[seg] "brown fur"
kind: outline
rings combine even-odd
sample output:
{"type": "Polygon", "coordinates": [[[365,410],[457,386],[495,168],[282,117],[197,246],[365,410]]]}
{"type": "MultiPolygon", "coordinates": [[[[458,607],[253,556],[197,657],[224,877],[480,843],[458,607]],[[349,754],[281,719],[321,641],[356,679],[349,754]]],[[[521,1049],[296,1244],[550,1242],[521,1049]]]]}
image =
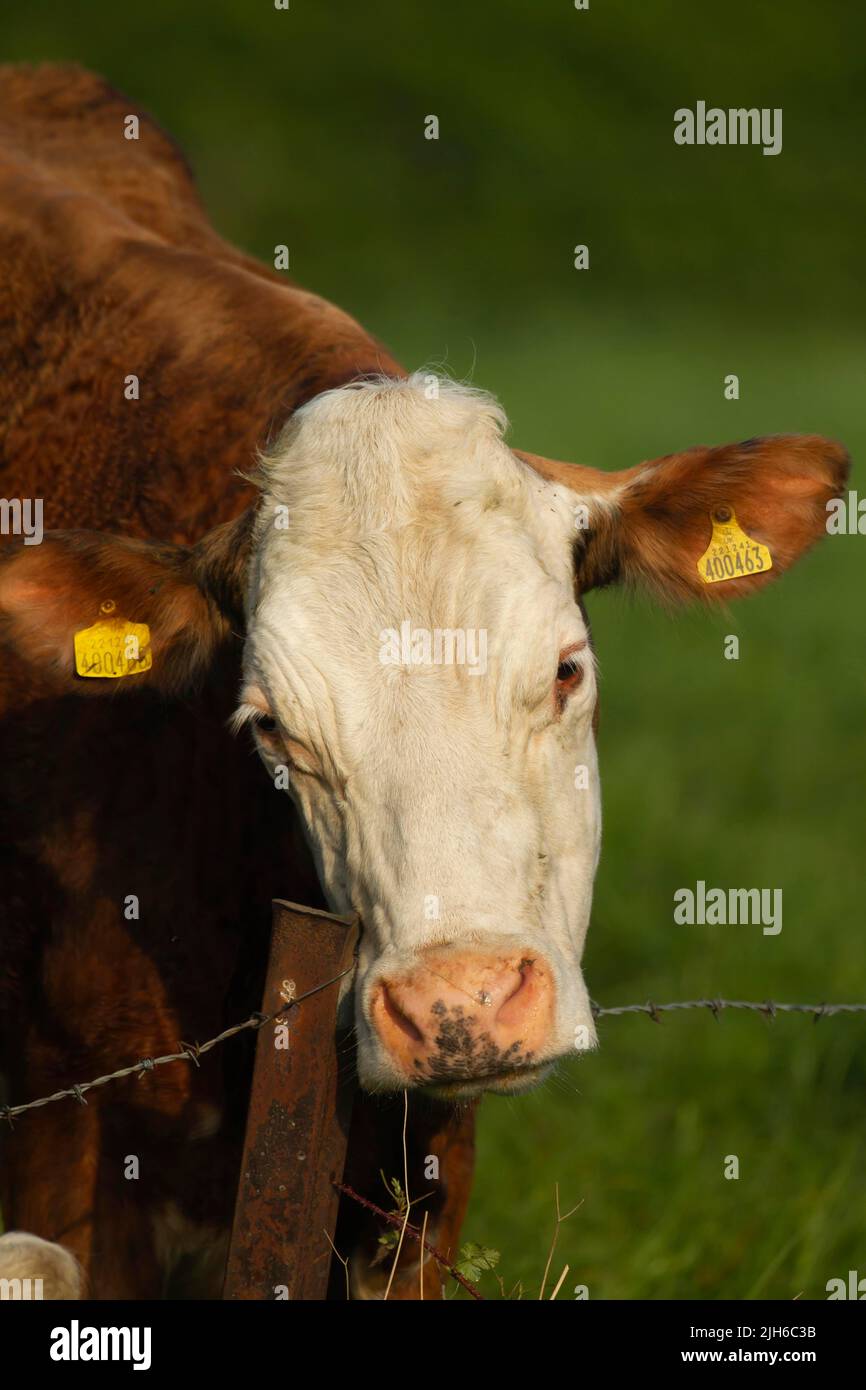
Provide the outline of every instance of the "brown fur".
{"type": "MultiPolygon", "coordinates": [[[[204,1039],[258,1005],[273,895],[324,905],[287,797],[275,793],[249,752],[225,732],[237,689],[250,487],[235,474],[302,400],[364,372],[401,369],[350,317],[250,261],[220,240],[207,224],[182,155],[144,113],[138,143],[123,140],[123,117],[137,106],[78,68],[0,70],[0,316],[0,493],[44,498],[47,539],[37,548],[4,541],[0,580],[0,868],[0,1066],[15,1104],[139,1058],[175,1050],[179,1039],[204,1039]],[[120,614],[152,624],[154,675],[109,682],[79,680],[72,671],[72,632],[93,621],[103,598],[114,598],[120,614]],[[141,921],[125,921],[122,908],[129,892],[140,896],[141,921]],[[124,400],[124,377],[140,376],[141,400],[124,400]]],[[[250,1048],[239,1041],[197,1069],[180,1065],[91,1094],[87,1108],[68,1102],[29,1114],[1,1133],[0,1195],[5,1223],[65,1244],[82,1261],[94,1297],[157,1297],[167,1289],[160,1253],[171,1222],[199,1229],[217,1253],[231,1218],[249,1078],[250,1048]],[[134,1152],[142,1161],[137,1183],[123,1178],[123,1158],[134,1152]]],[[[442,1223],[464,1209],[470,1174],[464,1158],[437,1188],[442,1223]]],[[[378,1167],[400,1157],[387,1125],[378,1138],[384,1155],[354,1155],[378,1196],[378,1167]]],[[[191,1290],[219,1296],[219,1258],[191,1290]]],[[[355,1216],[351,1230],[367,1251],[369,1223],[355,1216]]],[[[431,1129],[455,1123],[444,1106],[431,1129]]],[[[410,1295],[414,1252],[406,1252],[410,1295]]],[[[422,1143],[435,1144],[428,1118],[422,1143]]]]}
{"type": "Polygon", "coordinates": [[[251,468],[255,449],[303,400],[365,372],[400,371],[393,359],[346,314],[239,255],[210,230],[184,162],[170,142],[143,112],[139,142],[123,139],[123,117],[137,106],[81,70],[51,67],[33,70],[5,69],[0,84],[0,240],[4,266],[0,312],[4,324],[0,377],[0,443],[19,495],[45,498],[45,528],[110,527],[145,538],[190,542],[246,506],[251,490],[233,471],[251,468]],[[124,399],[124,380],[131,373],[140,378],[141,400],[124,399]]]}

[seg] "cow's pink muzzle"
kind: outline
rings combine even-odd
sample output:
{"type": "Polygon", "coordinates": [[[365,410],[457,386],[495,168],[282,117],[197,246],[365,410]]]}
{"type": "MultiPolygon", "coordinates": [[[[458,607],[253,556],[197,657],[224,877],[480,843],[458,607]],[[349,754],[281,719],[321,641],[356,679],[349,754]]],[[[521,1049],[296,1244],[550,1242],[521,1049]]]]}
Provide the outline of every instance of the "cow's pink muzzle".
{"type": "Polygon", "coordinates": [[[550,965],[536,953],[519,947],[506,954],[459,947],[436,947],[425,951],[408,971],[386,975],[375,984],[370,1001],[370,1016],[379,1041],[407,1085],[449,1086],[455,1083],[529,1085],[546,1059],[553,1024],[555,993],[550,965]]]}

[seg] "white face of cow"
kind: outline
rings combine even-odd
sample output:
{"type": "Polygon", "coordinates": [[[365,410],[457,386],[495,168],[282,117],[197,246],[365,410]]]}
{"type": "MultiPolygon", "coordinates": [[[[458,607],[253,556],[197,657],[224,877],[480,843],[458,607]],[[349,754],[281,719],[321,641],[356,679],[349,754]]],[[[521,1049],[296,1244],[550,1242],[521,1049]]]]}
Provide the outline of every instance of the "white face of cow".
{"type": "Polygon", "coordinates": [[[263,465],[248,592],[244,690],[236,724],[252,723],[262,758],[286,784],[300,810],[330,904],[337,911],[357,910],[365,927],[354,994],[360,1077],[367,1088],[429,1087],[450,1096],[530,1086],[557,1057],[595,1044],[595,1028],[580,965],[600,844],[600,803],[593,725],[597,684],[588,633],[574,590],[616,582],[639,585],[663,598],[724,602],[762,588],[826,532],[827,508],[844,488],[850,459],[842,446],[819,436],[776,436],[670,454],[612,475],[511,452],[503,442],[504,417],[489,396],[418,376],[351,386],[320,395],[296,414],[263,465]],[[713,545],[723,547],[728,578],[707,562],[713,545]]]}
{"type": "Polygon", "coordinates": [[[594,1025],[580,966],[600,845],[600,804],[593,724],[597,684],[586,624],[574,596],[572,557],[575,517],[563,494],[513,455],[502,440],[503,417],[490,397],[451,385],[415,379],[351,386],[322,395],[298,412],[266,461],[249,599],[244,688],[237,723],[251,722],[262,758],[299,807],[329,903],[336,912],[358,911],[364,927],[355,993],[359,1070],[366,1087],[394,1089],[423,1083],[449,1095],[528,1086],[553,1058],[595,1042],[594,1025]]]}

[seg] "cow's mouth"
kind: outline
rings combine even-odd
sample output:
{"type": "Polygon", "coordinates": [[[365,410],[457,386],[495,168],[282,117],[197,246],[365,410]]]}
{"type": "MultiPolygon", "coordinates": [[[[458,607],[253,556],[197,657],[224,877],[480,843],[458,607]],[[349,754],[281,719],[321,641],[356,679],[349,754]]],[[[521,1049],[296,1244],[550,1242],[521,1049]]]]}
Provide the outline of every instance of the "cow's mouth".
{"type": "Polygon", "coordinates": [[[503,1094],[515,1094],[532,1089],[549,1075],[554,1064],[549,1061],[516,1069],[493,1071],[469,1077],[462,1077],[453,1081],[441,1080],[423,1085],[424,1093],[436,1099],[447,1101],[469,1100],[484,1093],[503,1094]]]}

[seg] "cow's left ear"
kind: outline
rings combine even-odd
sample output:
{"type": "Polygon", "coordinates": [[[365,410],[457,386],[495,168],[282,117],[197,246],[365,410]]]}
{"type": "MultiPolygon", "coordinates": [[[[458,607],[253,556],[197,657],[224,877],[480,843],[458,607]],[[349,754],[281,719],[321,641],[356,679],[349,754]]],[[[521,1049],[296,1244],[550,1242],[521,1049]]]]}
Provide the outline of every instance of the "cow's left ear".
{"type": "Polygon", "coordinates": [[[252,512],[210,532],[199,544],[190,547],[137,540],[94,531],[47,532],[38,546],[16,542],[0,551],[0,648],[6,653],[6,675],[14,665],[52,692],[92,695],[151,687],[173,696],[202,686],[221,649],[243,633],[243,600],[249,556],[252,512]]]}
{"type": "Polygon", "coordinates": [[[699,447],[650,461],[615,475],[525,456],[528,462],[552,481],[563,483],[586,500],[576,526],[575,565],[579,592],[621,581],[649,589],[663,599],[726,600],[750,593],[784,571],[826,532],[827,504],[844,489],[851,461],[842,445],[821,437],[796,435],[759,438],[725,446],[699,447]]]}

